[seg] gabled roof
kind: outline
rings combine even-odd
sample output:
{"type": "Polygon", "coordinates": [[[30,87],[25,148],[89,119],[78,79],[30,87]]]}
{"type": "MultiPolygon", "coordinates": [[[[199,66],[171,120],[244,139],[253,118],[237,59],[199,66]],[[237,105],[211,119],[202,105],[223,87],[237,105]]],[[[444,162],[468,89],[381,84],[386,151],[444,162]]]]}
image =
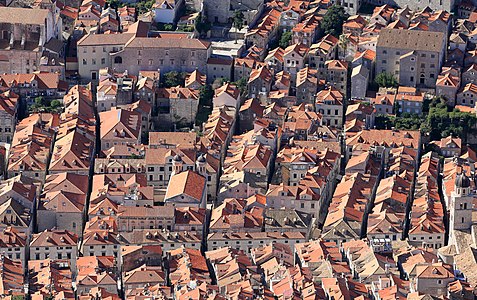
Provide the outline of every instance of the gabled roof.
{"type": "Polygon", "coordinates": [[[6,87],[17,87],[21,85],[27,84],[31,84],[36,81],[38,89],[56,89],[59,91],[66,91],[68,87],[67,82],[60,80],[60,73],[35,72],[30,74],[4,74],[0,75],[0,85],[6,87]]]}
{"type": "Polygon", "coordinates": [[[206,75],[203,74],[197,70],[196,70],[191,73],[186,75],[185,82],[185,87],[187,87],[192,84],[194,83],[198,83],[199,85],[204,86],[206,83],[206,75]]]}
{"type": "Polygon", "coordinates": [[[24,296],[24,287],[23,289],[24,280],[22,262],[19,260],[13,260],[4,255],[0,261],[0,294],[5,295],[13,295],[24,296]]]}
{"type": "Polygon", "coordinates": [[[99,114],[101,122],[101,139],[116,139],[127,138],[138,139],[141,137],[139,136],[141,125],[141,117],[138,112],[130,111],[122,109],[111,109],[113,110],[102,112],[99,114]]]}
{"type": "Polygon", "coordinates": [[[164,88],[160,88],[158,91],[157,96],[158,98],[179,99],[187,99],[198,100],[199,98],[199,91],[194,89],[177,86],[177,87],[164,88]]]}
{"type": "Polygon", "coordinates": [[[330,101],[335,105],[342,105],[343,98],[344,98],[342,93],[334,87],[330,86],[329,88],[322,90],[316,94],[316,103],[323,103],[329,101],[330,101]]]}
{"type": "Polygon", "coordinates": [[[216,89],[214,93],[214,97],[218,97],[222,95],[222,94],[226,94],[230,96],[235,99],[239,99],[238,98],[240,95],[240,91],[235,85],[228,82],[225,83],[220,87],[216,89]]]}
{"type": "Polygon", "coordinates": [[[477,94],[477,85],[472,83],[468,83],[468,85],[467,83],[459,93],[464,93],[469,92],[475,94],[477,94]]]}
{"type": "Polygon", "coordinates": [[[436,86],[442,86],[453,87],[458,88],[460,84],[460,78],[453,76],[449,73],[448,73],[444,75],[439,75],[436,84],[436,86]]]}
{"type": "Polygon", "coordinates": [[[25,247],[26,243],[26,237],[25,233],[22,233],[12,227],[7,227],[1,231],[0,232],[0,247],[3,248],[10,248],[25,247]]]}
{"type": "Polygon", "coordinates": [[[309,49],[306,45],[302,44],[294,44],[289,46],[284,50],[283,57],[290,55],[293,52],[297,54],[302,57],[303,57],[308,53],[309,49]]]}
{"type": "Polygon", "coordinates": [[[17,107],[19,96],[14,93],[10,91],[6,91],[6,92],[0,94],[0,111],[2,111],[14,118],[17,110],[17,107]]]}
{"type": "Polygon", "coordinates": [[[76,247],[78,242],[78,236],[75,234],[66,230],[47,230],[33,235],[32,240],[30,243],[30,247],[48,247],[67,246],[71,246],[76,247]]]}
{"type": "Polygon", "coordinates": [[[257,69],[253,69],[251,73],[249,78],[248,83],[251,83],[256,80],[260,78],[266,82],[271,82],[273,79],[273,75],[271,71],[265,66],[263,66],[257,69]]]}
{"type": "Polygon", "coordinates": [[[86,137],[77,131],[73,131],[56,141],[49,167],[50,170],[67,170],[71,171],[76,170],[89,170],[94,143],[86,137]]]}
{"type": "Polygon", "coordinates": [[[316,69],[312,69],[308,67],[306,67],[302,69],[297,73],[296,84],[297,88],[298,87],[302,84],[308,81],[309,82],[315,85],[317,85],[318,84],[317,71],[316,69]]]}
{"type": "Polygon", "coordinates": [[[348,64],[346,61],[336,60],[328,60],[330,61],[326,61],[325,64],[326,65],[328,69],[334,69],[347,70],[348,68],[348,64]]]}
{"type": "Polygon", "coordinates": [[[200,202],[202,198],[203,193],[206,187],[206,178],[193,171],[188,170],[171,176],[166,193],[165,199],[169,199],[183,194],[193,198],[200,202]]]}

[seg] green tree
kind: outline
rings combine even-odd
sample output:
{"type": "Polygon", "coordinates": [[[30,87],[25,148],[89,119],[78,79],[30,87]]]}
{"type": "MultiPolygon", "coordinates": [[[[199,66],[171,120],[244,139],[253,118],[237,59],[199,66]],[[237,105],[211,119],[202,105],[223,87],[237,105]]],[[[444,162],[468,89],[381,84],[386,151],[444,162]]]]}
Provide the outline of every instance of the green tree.
{"type": "Polygon", "coordinates": [[[476,133],[477,116],[474,114],[460,111],[447,106],[446,101],[443,97],[435,97],[429,104],[429,113],[424,112],[424,116],[419,116],[414,114],[404,113],[398,117],[382,115],[376,116],[375,121],[377,129],[390,129],[394,127],[401,130],[419,130],[423,133],[428,133],[431,140],[438,140],[451,134],[460,137],[466,143],[468,133],[476,133]]]}
{"type": "Polygon", "coordinates": [[[29,107],[29,110],[34,112],[41,111],[45,111],[46,109],[47,101],[43,98],[44,97],[39,96],[34,99],[34,103],[29,107]]]}
{"type": "Polygon", "coordinates": [[[199,99],[199,105],[207,105],[211,107],[214,94],[214,92],[211,86],[210,85],[206,85],[200,88],[199,99]]]}
{"type": "Polygon", "coordinates": [[[39,96],[35,98],[34,101],[35,105],[40,106],[42,106],[46,104],[46,103],[43,97],[41,96],[39,96]]]}
{"type": "Polygon", "coordinates": [[[232,83],[237,86],[237,87],[240,91],[241,95],[244,95],[246,93],[247,89],[248,78],[244,77],[243,77],[238,80],[232,83]]]}
{"type": "Polygon", "coordinates": [[[121,2],[118,0],[108,0],[105,4],[105,8],[107,8],[107,6],[112,7],[110,8],[116,9],[121,6],[121,2]]]}
{"type": "Polygon", "coordinates": [[[287,31],[282,34],[279,42],[279,46],[283,49],[287,48],[289,46],[292,39],[292,32],[288,31],[287,31]]]}
{"type": "Polygon", "coordinates": [[[229,79],[221,77],[217,78],[216,78],[212,84],[213,89],[214,89],[218,88],[222,86],[226,83],[230,81],[229,79]]]}
{"type": "Polygon", "coordinates": [[[237,43],[237,35],[239,31],[243,29],[244,25],[244,16],[242,12],[243,11],[235,11],[233,15],[233,26],[234,26],[236,30],[235,35],[235,43],[237,43]]]}
{"type": "Polygon", "coordinates": [[[50,106],[52,109],[56,109],[62,106],[61,102],[59,100],[55,99],[56,100],[52,100],[50,104],[50,106]]]}
{"type": "Polygon", "coordinates": [[[388,130],[395,126],[396,118],[395,116],[389,115],[384,115],[380,114],[375,117],[375,123],[376,129],[388,129],[388,130]]]}
{"type": "Polygon", "coordinates": [[[196,115],[196,119],[195,121],[196,125],[202,125],[206,120],[207,122],[208,117],[212,110],[213,102],[214,91],[210,85],[206,85],[200,88],[199,99],[199,107],[198,111],[196,115]]]}
{"type": "Polygon", "coordinates": [[[396,87],[398,86],[398,82],[397,81],[393,75],[389,73],[381,73],[377,75],[375,79],[376,84],[380,87],[396,87]]]}
{"type": "Polygon", "coordinates": [[[394,127],[401,130],[420,130],[421,128],[422,120],[420,116],[415,114],[404,113],[401,117],[399,117],[395,118],[395,123],[394,127]]]}
{"type": "Polygon", "coordinates": [[[347,36],[343,34],[342,33],[339,37],[338,44],[339,49],[341,50],[342,56],[344,58],[346,58],[347,51],[349,43],[349,40],[347,36]]]}
{"type": "Polygon", "coordinates": [[[330,34],[336,37],[342,33],[342,28],[343,24],[349,16],[345,11],[343,7],[336,5],[332,5],[325,14],[321,23],[320,26],[322,30],[325,34],[330,34]]]}
{"type": "Polygon", "coordinates": [[[200,13],[199,16],[195,24],[195,29],[202,35],[207,33],[211,28],[211,23],[206,20],[200,13]]]}
{"type": "Polygon", "coordinates": [[[473,114],[459,111],[458,109],[452,109],[445,104],[445,99],[438,97],[431,102],[428,116],[421,127],[429,133],[431,140],[438,140],[451,134],[459,137],[465,142],[467,139],[467,133],[475,131],[475,126],[477,123],[477,117],[473,114]]]}
{"type": "MultiPolygon", "coordinates": [[[[134,7],[135,7],[138,14],[141,14],[146,13],[150,11],[152,7],[155,2],[155,0],[147,0],[145,1],[141,1],[134,3],[127,4],[129,5],[127,6],[134,7]]],[[[117,0],[111,0],[113,1],[117,1],[119,4],[119,6],[123,6],[126,4],[117,0]]]]}
{"type": "Polygon", "coordinates": [[[184,85],[184,79],[185,77],[183,73],[180,73],[176,71],[172,71],[167,73],[164,75],[164,86],[167,87],[174,87],[179,85],[182,86],[184,85]]]}

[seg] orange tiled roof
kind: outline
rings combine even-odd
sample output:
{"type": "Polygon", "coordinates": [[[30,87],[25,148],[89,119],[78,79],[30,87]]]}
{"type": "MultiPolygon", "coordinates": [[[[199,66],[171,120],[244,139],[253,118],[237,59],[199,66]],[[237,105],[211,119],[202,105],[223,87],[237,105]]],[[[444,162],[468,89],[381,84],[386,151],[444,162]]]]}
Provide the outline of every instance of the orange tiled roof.
{"type": "Polygon", "coordinates": [[[165,199],[167,199],[184,194],[189,196],[200,201],[202,198],[203,193],[205,188],[206,180],[204,177],[192,171],[188,170],[171,176],[168,187],[166,192],[165,199]]]}

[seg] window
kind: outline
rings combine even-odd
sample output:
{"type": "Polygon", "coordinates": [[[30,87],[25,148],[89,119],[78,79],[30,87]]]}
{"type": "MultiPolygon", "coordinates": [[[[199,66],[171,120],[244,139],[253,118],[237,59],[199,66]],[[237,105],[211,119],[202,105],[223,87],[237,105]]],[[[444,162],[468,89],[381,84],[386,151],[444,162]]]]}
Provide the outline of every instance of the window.
{"type": "Polygon", "coordinates": [[[122,64],[122,57],[120,56],[116,56],[114,59],[114,63],[117,64],[122,64]]]}
{"type": "Polygon", "coordinates": [[[106,59],[105,58],[101,58],[101,63],[102,65],[106,64],[106,59]]]}

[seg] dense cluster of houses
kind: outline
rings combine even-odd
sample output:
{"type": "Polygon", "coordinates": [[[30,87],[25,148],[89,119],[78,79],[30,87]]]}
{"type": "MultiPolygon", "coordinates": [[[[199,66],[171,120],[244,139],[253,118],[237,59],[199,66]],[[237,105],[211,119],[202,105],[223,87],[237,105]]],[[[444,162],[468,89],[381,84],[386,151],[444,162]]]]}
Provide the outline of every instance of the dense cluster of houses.
{"type": "Polygon", "coordinates": [[[85,0],[78,4],[44,0],[28,4],[0,0],[0,283],[0,299],[181,299],[378,299],[444,299],[469,300],[477,298],[477,180],[475,173],[477,154],[466,137],[451,135],[432,141],[418,130],[377,129],[381,116],[425,116],[429,100],[439,95],[450,108],[476,115],[477,90],[477,8],[469,2],[390,3],[378,1],[370,14],[357,14],[361,1],[158,0],[144,14],[133,1],[117,7],[102,0],[85,0]],[[337,37],[323,31],[322,23],[333,5],[341,5],[349,14],[337,37]],[[385,75],[395,80],[391,86],[375,88],[375,78],[385,75]],[[286,47],[277,46],[286,32],[291,36],[286,47]],[[175,71],[180,79],[178,84],[166,84],[175,71]],[[201,29],[207,21],[214,24],[206,34],[201,29]]]}

